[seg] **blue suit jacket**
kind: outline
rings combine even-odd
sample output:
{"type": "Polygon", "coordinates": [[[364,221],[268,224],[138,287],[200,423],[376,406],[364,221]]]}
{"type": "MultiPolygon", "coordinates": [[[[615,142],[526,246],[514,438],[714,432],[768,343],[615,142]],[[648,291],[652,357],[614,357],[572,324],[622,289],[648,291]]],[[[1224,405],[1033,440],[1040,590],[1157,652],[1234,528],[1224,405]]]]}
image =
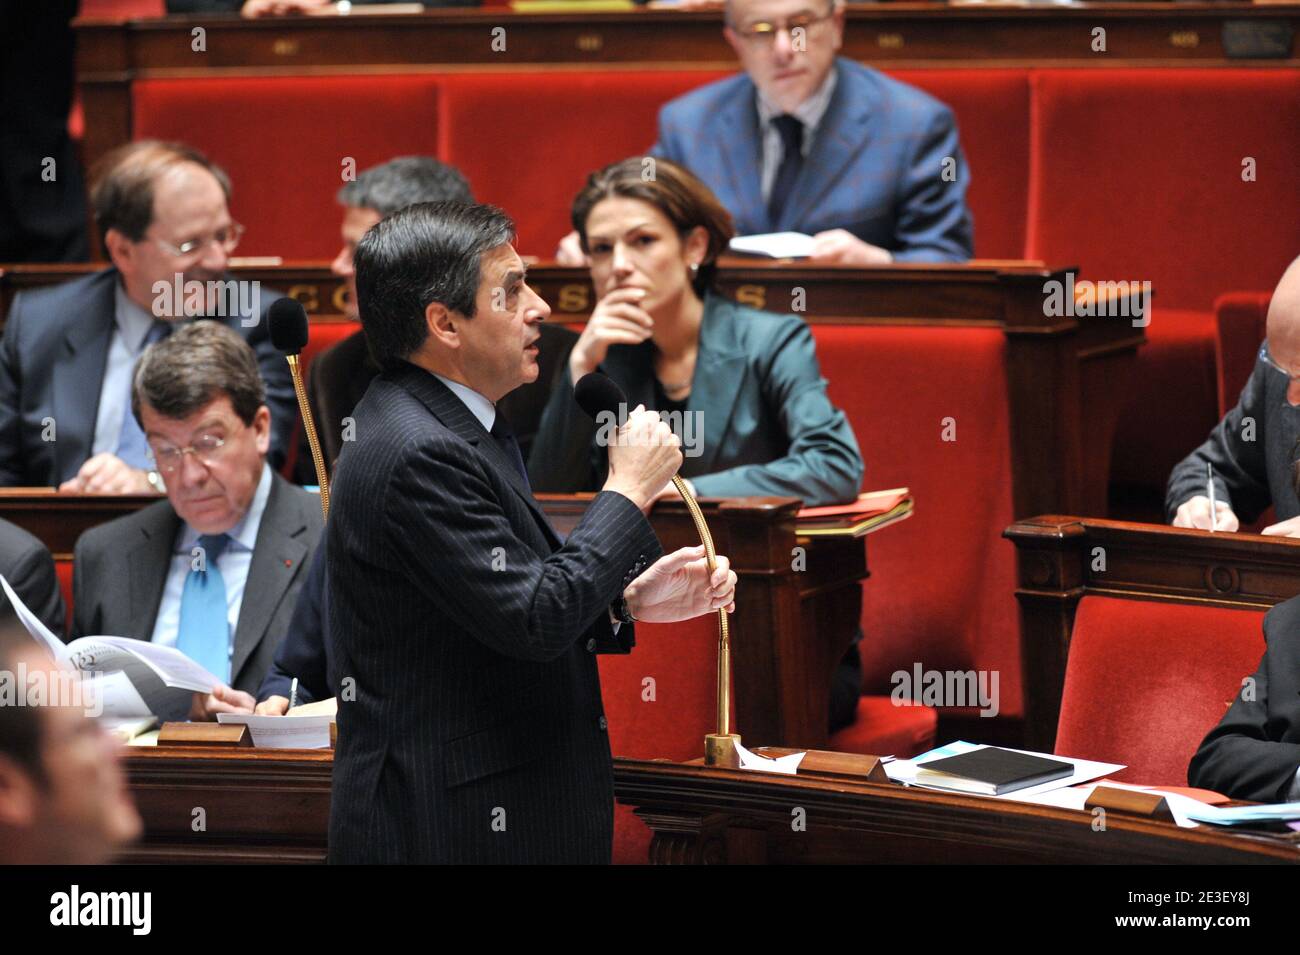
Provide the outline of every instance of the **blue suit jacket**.
{"type": "MultiPolygon", "coordinates": [[[[73,477],[91,454],[100,396],[114,326],[116,269],[111,268],[52,287],[17,294],[13,300],[0,343],[0,486],[55,486],[73,477]],[[55,440],[44,440],[46,418],[53,420],[55,440]]],[[[283,464],[296,419],[296,401],[286,360],[270,343],[266,309],[281,295],[263,290],[261,314],[256,324],[245,328],[240,316],[218,319],[243,336],[254,349],[266,390],[266,401],[271,413],[271,443],[267,461],[276,471],[283,464]]]]}
{"type": "Polygon", "coordinates": [[[335,696],[336,692],[328,679],[331,656],[329,643],[325,638],[325,622],[327,618],[326,548],[320,545],[315,550],[307,577],[299,593],[289,624],[289,629],[276,651],[274,659],[256,695],[259,703],[276,694],[290,700],[293,677],[299,678],[297,702],[302,705],[335,696]]]}
{"type": "MultiPolygon", "coordinates": [[[[760,311],[708,294],[700,332],[699,349],[686,412],[699,412],[703,431],[697,455],[686,448],[681,474],[692,481],[699,495],[713,497],[770,495],[798,497],[811,506],[852,501],[858,494],[864,467],[854,433],[844,413],[829,402],[809,325],[793,316],[760,311]]],[[[529,456],[530,481],[537,492],[565,492],[597,490],[606,479],[606,450],[597,443],[598,425],[577,406],[566,364],[563,377],[552,392],[529,456]]],[[[653,345],[647,342],[635,346],[613,345],[600,368],[624,389],[630,407],[655,408],[653,345]]]]}
{"type": "Polygon", "coordinates": [[[929,95],[850,60],[836,59],[837,84],[795,188],[779,220],[771,221],[761,191],[761,139],[754,83],[745,73],[697,89],[665,105],[660,112],[658,140],[651,152],[687,167],[709,186],[732,215],[739,234],[793,231],[809,233],[841,228],[874,245],[890,250],[900,262],[948,262],[969,259],[973,250],[972,224],[965,197],[969,176],[951,109],[929,95]],[[944,158],[956,159],[955,180],[944,181],[944,158]]]}

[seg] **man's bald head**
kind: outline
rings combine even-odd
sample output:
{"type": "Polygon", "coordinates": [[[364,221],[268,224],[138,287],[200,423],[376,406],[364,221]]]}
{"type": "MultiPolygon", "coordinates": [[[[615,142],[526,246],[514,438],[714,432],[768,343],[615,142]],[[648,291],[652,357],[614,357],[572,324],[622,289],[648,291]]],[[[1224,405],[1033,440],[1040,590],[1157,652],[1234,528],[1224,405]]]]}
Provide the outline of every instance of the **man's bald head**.
{"type": "Polygon", "coordinates": [[[1300,258],[1296,258],[1284,273],[1273,294],[1267,317],[1267,336],[1270,356],[1281,366],[1293,374],[1300,373],[1300,258]]]}

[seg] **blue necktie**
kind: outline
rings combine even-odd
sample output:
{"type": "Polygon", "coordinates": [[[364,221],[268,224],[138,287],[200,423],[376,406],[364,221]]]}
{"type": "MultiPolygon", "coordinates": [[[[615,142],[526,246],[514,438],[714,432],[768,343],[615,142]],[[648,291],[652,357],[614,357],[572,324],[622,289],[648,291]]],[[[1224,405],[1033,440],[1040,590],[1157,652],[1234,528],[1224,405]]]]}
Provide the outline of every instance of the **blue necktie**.
{"type": "Polygon", "coordinates": [[[191,569],[185,580],[181,601],[177,649],[227,684],[230,680],[230,633],[225,583],[217,562],[230,540],[227,534],[199,536],[198,545],[203,551],[202,569],[191,569]]]}
{"type": "Polygon", "coordinates": [[[777,229],[784,209],[793,191],[803,164],[802,146],[804,127],[802,122],[790,114],[781,114],[771,120],[782,141],[782,159],[769,197],[768,206],[771,228],[777,229]]]}
{"type": "MultiPolygon", "coordinates": [[[[134,375],[134,362],[132,372],[128,377],[124,401],[124,416],[115,454],[128,465],[143,470],[151,470],[154,466],[150,458],[148,446],[143,432],[131,411],[132,386],[134,375]]],[[[142,342],[141,351],[168,336],[172,328],[170,323],[163,321],[155,321],[142,342]]]]}

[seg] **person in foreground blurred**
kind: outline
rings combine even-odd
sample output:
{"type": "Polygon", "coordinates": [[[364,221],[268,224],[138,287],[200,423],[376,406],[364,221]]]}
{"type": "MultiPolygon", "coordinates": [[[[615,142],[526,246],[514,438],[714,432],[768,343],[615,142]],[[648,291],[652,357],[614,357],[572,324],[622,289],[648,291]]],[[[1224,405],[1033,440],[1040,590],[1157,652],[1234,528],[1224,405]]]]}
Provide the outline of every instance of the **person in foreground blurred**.
{"type": "Polygon", "coordinates": [[[65,632],[65,607],[54,561],[49,549],[35,536],[6,520],[0,519],[0,572],[19,598],[53,634],[62,638],[65,632]]]}
{"type": "Polygon", "coordinates": [[[1277,521],[1260,532],[1267,535],[1300,537],[1300,498],[1296,490],[1297,455],[1300,450],[1300,257],[1290,264],[1275,289],[1267,315],[1266,338],[1259,351],[1254,368],[1236,404],[1210,434],[1206,441],[1171,470],[1164,507],[1173,526],[1211,529],[1210,501],[1207,492],[1207,464],[1214,469],[1216,511],[1213,529],[1230,533],[1256,520],[1271,504],[1277,521]]]}
{"type": "MultiPolygon", "coordinates": [[[[712,292],[714,262],[732,234],[729,215],[700,181],[668,160],[655,160],[653,179],[643,178],[644,160],[635,156],[594,173],[574,201],[571,219],[589,259],[597,303],[547,404],[529,461],[530,480],[540,492],[594,491],[606,479],[607,459],[599,426],[576,404],[572,389],[583,376],[599,368],[620,384],[630,402],[665,414],[682,439],[685,455],[681,473],[697,494],[712,497],[770,495],[800,497],[807,506],[851,502],[859,492],[864,466],[848,417],[830,403],[809,326],[798,318],[749,309],[712,292]]],[[[832,678],[829,724],[832,731],[852,723],[860,694],[859,631],[832,678]]],[[[677,498],[671,484],[661,496],[677,498]]]]}
{"type": "Polygon", "coordinates": [[[682,461],[676,437],[656,416],[639,408],[619,432],[610,451],[611,477],[563,542],[529,489],[521,455],[499,403],[507,393],[538,376],[537,331],[551,309],[526,283],[510,218],[492,206],[444,202],[416,205],[388,217],[368,231],[356,248],[358,304],[374,355],[384,369],[356,408],[357,440],[346,445],[338,463],[327,533],[331,681],[355,680],[355,699],[340,696],[329,831],[331,862],[610,862],[613,831],[612,763],[595,653],[630,651],[636,620],[670,622],[733,606],[735,577],[722,557],[711,575],[699,548],[685,548],[665,557],[646,517],[655,495],[682,461]]]}
{"type": "Polygon", "coordinates": [[[732,234],[730,217],[701,182],[671,161],[655,160],[653,180],[645,181],[641,156],[613,164],[593,174],[573,202],[572,220],[590,260],[596,304],[545,409],[529,462],[529,476],[536,490],[550,492],[590,491],[605,481],[606,463],[598,426],[574,401],[573,387],[584,375],[600,369],[621,386],[631,404],[670,414],[684,445],[683,475],[702,496],[784,495],[802,498],[806,505],[845,503],[857,497],[863,473],[862,457],[846,416],[829,402],[809,326],[794,316],[757,311],[713,293],[714,262],[732,234]]]}
{"type": "MultiPolygon", "coordinates": [[[[196,694],[190,718],[213,719],[221,711],[252,712],[256,693],[283,637],[322,532],[320,498],[283,480],[267,463],[271,419],[254,353],[238,334],[212,321],[189,324],[146,351],[135,369],[132,408],[166,482],[167,499],[86,531],[75,545],[72,638],[102,633],[175,646],[224,682],[212,695],[196,694]]],[[[185,714],[158,714],[161,719],[183,718],[185,714]]]]}
{"type": "Polygon", "coordinates": [[[1204,739],[1189,765],[1189,783],[1193,786],[1209,789],[1237,799],[1268,803],[1300,801],[1300,598],[1293,598],[1273,607],[1264,618],[1266,649],[1257,672],[1244,683],[1223,719],[1204,739]]]}
{"type": "Polygon", "coordinates": [[[13,684],[18,693],[29,694],[19,706],[7,693],[0,704],[0,864],[82,865],[103,863],[141,834],[142,823],[131,799],[119,761],[119,744],[86,713],[94,706],[81,692],[80,676],[62,670],[22,629],[7,602],[0,598],[4,608],[0,628],[0,673],[14,681],[22,673],[22,685],[13,684]],[[39,705],[35,705],[38,683],[42,691],[39,705]]]}

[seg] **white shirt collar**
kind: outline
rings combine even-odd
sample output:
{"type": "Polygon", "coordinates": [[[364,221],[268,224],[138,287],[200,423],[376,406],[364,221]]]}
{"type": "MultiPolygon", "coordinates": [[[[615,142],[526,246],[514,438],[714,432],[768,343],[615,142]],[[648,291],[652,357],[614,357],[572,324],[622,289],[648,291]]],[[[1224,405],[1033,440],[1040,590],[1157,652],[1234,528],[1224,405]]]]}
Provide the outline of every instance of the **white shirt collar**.
{"type": "MultiPolygon", "coordinates": [[[[795,108],[791,114],[805,126],[805,142],[811,139],[811,134],[816,131],[828,108],[837,82],[837,68],[833,62],[831,68],[819,88],[795,108]]],[[[761,126],[766,127],[775,116],[783,115],[784,111],[776,107],[759,91],[757,98],[757,107],[761,126]]]]}
{"type": "Polygon", "coordinates": [[[494,404],[483,395],[463,384],[434,373],[437,378],[445,385],[465,404],[468,409],[480,422],[486,431],[490,432],[495,421],[496,413],[494,404]]]}
{"type": "Polygon", "coordinates": [[[138,354],[148,333],[156,319],[132,300],[128,296],[122,284],[118,282],[115,286],[115,322],[120,336],[132,354],[138,354]]]}
{"type": "MultiPolygon", "coordinates": [[[[261,520],[268,503],[272,480],[272,474],[269,465],[264,462],[260,479],[248,509],[241,520],[225,533],[231,538],[230,547],[252,552],[255,548],[261,520]]],[[[200,534],[184,522],[178,537],[177,553],[189,553],[197,541],[200,534]]]]}

